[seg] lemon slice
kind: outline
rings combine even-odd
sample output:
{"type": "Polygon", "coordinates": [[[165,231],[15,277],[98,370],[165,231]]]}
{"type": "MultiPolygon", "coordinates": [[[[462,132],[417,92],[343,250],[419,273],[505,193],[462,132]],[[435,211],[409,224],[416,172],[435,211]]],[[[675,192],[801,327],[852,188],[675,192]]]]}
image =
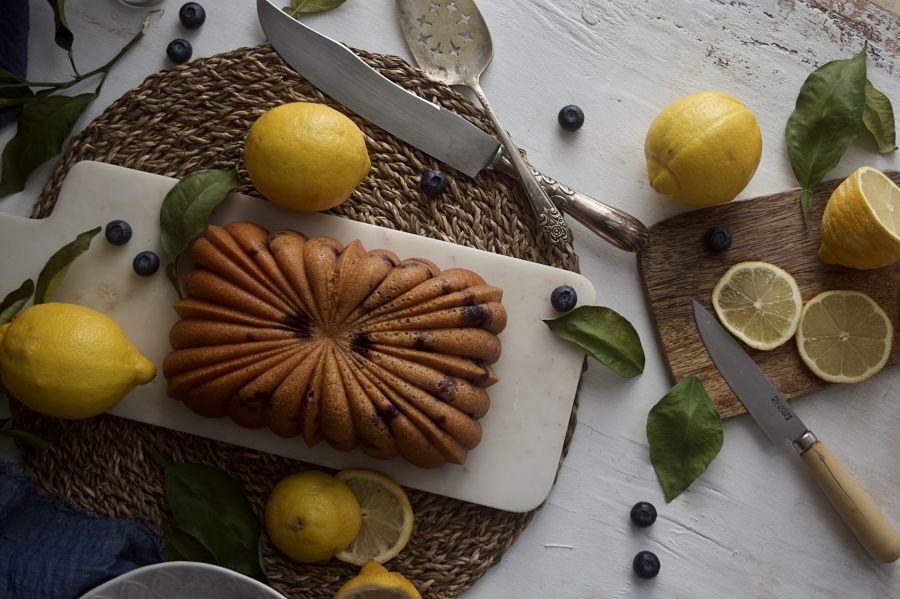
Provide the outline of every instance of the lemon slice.
{"type": "Polygon", "coordinates": [[[819,377],[825,381],[839,383],[855,383],[869,378],[881,370],[891,354],[893,333],[892,324],[880,306],[864,293],[852,291],[827,291],[814,297],[803,308],[796,338],[799,353],[805,364],[819,377]]]}
{"type": "Polygon", "coordinates": [[[413,514],[411,506],[403,489],[387,476],[371,470],[349,469],[337,473],[335,477],[347,484],[356,496],[362,510],[362,525],[356,538],[347,548],[336,555],[339,560],[357,565],[362,565],[372,560],[383,563],[395,557],[406,545],[411,535],[413,527],[413,514]]]}
{"type": "Polygon", "coordinates": [[[880,171],[870,167],[860,167],[837,187],[829,199],[822,219],[822,235],[819,256],[823,262],[861,269],[879,268],[900,261],[900,187],[880,171]]]}
{"type": "Polygon", "coordinates": [[[725,328],[750,347],[763,350],[771,350],[783,344],[794,335],[799,321],[802,304],[800,292],[796,282],[790,274],[775,265],[759,261],[735,263],[720,279],[713,290],[712,303],[717,316],[725,328]]]}
{"type": "Polygon", "coordinates": [[[333,599],[421,599],[421,595],[410,581],[397,572],[390,572],[375,561],[369,561],[362,568],[359,575],[346,582],[333,597],[333,599]]]}

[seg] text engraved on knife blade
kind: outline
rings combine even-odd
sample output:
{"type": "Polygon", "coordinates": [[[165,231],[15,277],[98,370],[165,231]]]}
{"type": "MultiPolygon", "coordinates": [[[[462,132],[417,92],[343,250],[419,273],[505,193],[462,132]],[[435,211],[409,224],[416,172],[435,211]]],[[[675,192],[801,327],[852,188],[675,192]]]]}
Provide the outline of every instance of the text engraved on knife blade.
{"type": "Polygon", "coordinates": [[[783,397],[779,394],[775,394],[770,397],[770,402],[781,415],[786,423],[794,417],[794,413],[787,405],[783,397]]]}

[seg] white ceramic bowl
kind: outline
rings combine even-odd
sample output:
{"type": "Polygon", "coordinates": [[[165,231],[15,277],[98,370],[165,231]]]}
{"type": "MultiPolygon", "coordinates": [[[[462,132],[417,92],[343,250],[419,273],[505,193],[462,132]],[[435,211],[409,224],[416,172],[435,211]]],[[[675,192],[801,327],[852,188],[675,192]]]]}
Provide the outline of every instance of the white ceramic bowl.
{"type": "Polygon", "coordinates": [[[239,573],[214,565],[196,562],[174,561],[150,565],[133,570],[117,577],[82,595],[79,599],[285,599],[283,595],[258,581],[239,573]]]}

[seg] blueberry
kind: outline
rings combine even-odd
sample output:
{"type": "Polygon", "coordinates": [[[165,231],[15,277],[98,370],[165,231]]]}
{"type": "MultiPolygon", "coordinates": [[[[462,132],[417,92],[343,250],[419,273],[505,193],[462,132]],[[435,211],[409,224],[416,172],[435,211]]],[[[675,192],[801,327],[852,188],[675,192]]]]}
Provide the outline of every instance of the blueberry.
{"type": "Polygon", "coordinates": [[[633,560],[633,569],[637,576],[644,579],[650,579],[656,577],[660,570],[660,562],[657,556],[653,553],[649,551],[640,551],[635,556],[633,560]]]}
{"type": "Polygon", "coordinates": [[[705,246],[710,250],[716,252],[720,252],[729,248],[732,242],[732,237],[728,228],[723,226],[715,226],[706,231],[704,238],[705,246]]]}
{"type": "Polygon", "coordinates": [[[550,297],[551,304],[556,311],[561,312],[567,312],[573,309],[577,303],[577,294],[574,288],[568,285],[562,285],[553,290],[550,297]]]}
{"type": "Polygon", "coordinates": [[[420,183],[421,189],[427,196],[436,196],[445,191],[449,184],[449,178],[442,172],[438,170],[428,170],[423,175],[420,183]]]}
{"type": "Polygon", "coordinates": [[[166,48],[167,55],[171,61],[177,64],[181,64],[186,62],[191,59],[192,51],[191,44],[186,40],[180,38],[171,41],[166,48]]]}
{"type": "Polygon", "coordinates": [[[204,24],[206,16],[204,8],[196,2],[188,2],[181,7],[179,11],[179,18],[183,26],[189,29],[196,29],[204,24]]]}
{"type": "Polygon", "coordinates": [[[105,236],[108,242],[114,245],[119,246],[126,244],[132,238],[132,228],[128,223],[122,220],[113,220],[106,225],[105,230],[105,236]]]}
{"type": "Polygon", "coordinates": [[[638,527],[645,528],[650,526],[657,520],[657,512],[654,506],[648,502],[642,501],[635,504],[632,508],[630,514],[631,521],[638,527]]]}
{"type": "Polygon", "coordinates": [[[584,113],[577,105],[566,105],[558,112],[558,122],[561,128],[567,131],[574,131],[580,129],[584,123],[584,113]]]}
{"type": "Polygon", "coordinates": [[[155,252],[147,250],[148,251],[143,251],[136,255],[133,261],[133,269],[138,275],[146,277],[155,274],[159,268],[160,264],[160,260],[158,256],[155,252]]]}

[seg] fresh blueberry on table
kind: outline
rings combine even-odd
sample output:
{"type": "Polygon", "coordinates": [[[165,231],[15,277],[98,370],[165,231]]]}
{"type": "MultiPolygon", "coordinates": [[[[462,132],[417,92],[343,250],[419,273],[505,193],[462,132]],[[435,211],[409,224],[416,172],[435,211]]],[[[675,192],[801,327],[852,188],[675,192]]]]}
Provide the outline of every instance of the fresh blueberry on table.
{"type": "Polygon", "coordinates": [[[105,236],[108,242],[114,245],[119,246],[126,244],[132,238],[132,228],[126,221],[120,220],[113,220],[108,223],[105,228],[105,236]]]}
{"type": "Polygon", "coordinates": [[[141,276],[147,277],[156,273],[160,265],[160,260],[157,254],[153,251],[145,250],[136,255],[133,261],[133,268],[136,273],[141,276]]]}
{"type": "Polygon", "coordinates": [[[186,40],[180,38],[171,41],[166,48],[167,55],[171,61],[177,64],[181,64],[186,62],[191,58],[192,52],[191,44],[186,40]]]}
{"type": "Polygon", "coordinates": [[[204,8],[196,2],[188,2],[181,7],[179,11],[179,18],[184,27],[191,29],[196,29],[204,24],[206,16],[204,8]]]}
{"type": "Polygon", "coordinates": [[[729,248],[732,242],[732,237],[728,228],[723,226],[715,226],[706,231],[704,238],[704,243],[709,250],[716,252],[720,252],[729,248]]]}
{"type": "Polygon", "coordinates": [[[562,285],[553,290],[550,297],[551,304],[554,309],[559,312],[567,312],[573,309],[577,303],[577,294],[574,288],[568,285],[562,285]]]}
{"type": "Polygon", "coordinates": [[[650,526],[657,520],[657,512],[655,508],[650,502],[640,501],[635,504],[632,508],[630,514],[631,521],[638,527],[645,528],[650,526]]]}
{"type": "Polygon", "coordinates": [[[577,105],[566,105],[558,112],[558,122],[561,128],[567,131],[574,131],[580,129],[584,123],[584,113],[577,105]]]}
{"type": "Polygon", "coordinates": [[[660,562],[657,556],[653,553],[649,551],[640,551],[635,556],[633,560],[633,569],[636,575],[644,579],[650,579],[656,577],[660,570],[660,562]]]}
{"type": "Polygon", "coordinates": [[[449,184],[449,178],[442,171],[436,170],[428,170],[423,175],[420,183],[421,189],[427,196],[436,196],[445,191],[449,184]]]}

